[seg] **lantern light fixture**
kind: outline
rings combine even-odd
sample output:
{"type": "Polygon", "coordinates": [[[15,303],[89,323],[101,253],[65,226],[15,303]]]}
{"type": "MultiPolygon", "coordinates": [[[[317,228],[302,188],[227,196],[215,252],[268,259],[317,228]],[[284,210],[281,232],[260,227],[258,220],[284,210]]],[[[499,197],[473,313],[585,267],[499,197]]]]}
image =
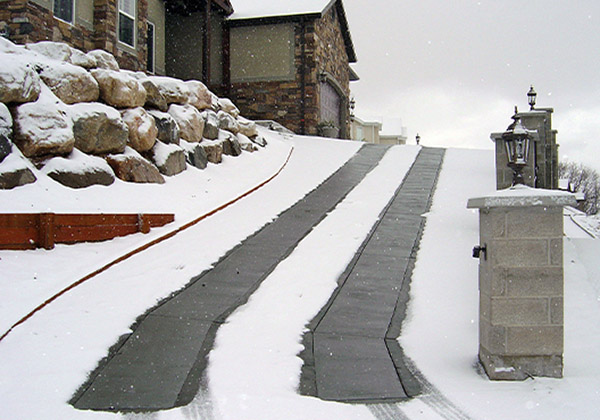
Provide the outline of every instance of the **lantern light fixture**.
{"type": "Polygon", "coordinates": [[[530,89],[527,94],[528,102],[528,103],[530,106],[530,110],[534,110],[534,107],[536,103],[537,95],[536,90],[535,92],[534,88],[532,84],[530,87],[530,89]]]}
{"type": "Polygon", "coordinates": [[[524,179],[522,173],[523,169],[526,165],[528,160],[530,144],[532,137],[531,130],[526,129],[522,124],[519,116],[515,115],[512,117],[514,121],[507,129],[507,131],[502,134],[502,139],[504,142],[507,155],[508,165],[513,171],[513,186],[519,184],[524,184],[524,179]]]}

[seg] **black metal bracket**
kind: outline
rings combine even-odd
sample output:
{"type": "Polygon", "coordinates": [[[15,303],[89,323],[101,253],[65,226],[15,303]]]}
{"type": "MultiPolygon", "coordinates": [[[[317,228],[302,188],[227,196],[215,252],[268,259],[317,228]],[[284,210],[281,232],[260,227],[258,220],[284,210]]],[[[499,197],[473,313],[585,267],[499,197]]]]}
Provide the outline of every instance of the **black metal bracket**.
{"type": "Polygon", "coordinates": [[[478,245],[473,248],[473,252],[472,254],[473,258],[480,258],[481,253],[483,253],[484,259],[485,260],[487,260],[487,244],[482,245],[484,246],[478,245]]]}

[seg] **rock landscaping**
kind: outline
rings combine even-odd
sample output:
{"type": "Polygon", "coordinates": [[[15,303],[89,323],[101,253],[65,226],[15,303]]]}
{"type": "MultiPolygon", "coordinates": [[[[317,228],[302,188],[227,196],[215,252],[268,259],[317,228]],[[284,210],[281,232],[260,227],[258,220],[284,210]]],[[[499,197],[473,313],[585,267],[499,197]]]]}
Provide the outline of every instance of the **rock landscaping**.
{"type": "Polygon", "coordinates": [[[36,181],[35,168],[38,176],[46,176],[70,188],[83,188],[93,185],[111,186],[116,178],[126,182],[147,183],[165,183],[165,176],[173,176],[192,167],[204,170],[209,163],[219,164],[225,156],[238,156],[244,152],[253,152],[266,145],[254,122],[243,118],[232,100],[217,97],[200,81],[187,81],[161,76],[149,76],[144,73],[120,70],[114,56],[100,49],[84,53],[65,44],[47,41],[20,46],[0,37],[0,121],[0,189],[10,189],[36,181]]]}

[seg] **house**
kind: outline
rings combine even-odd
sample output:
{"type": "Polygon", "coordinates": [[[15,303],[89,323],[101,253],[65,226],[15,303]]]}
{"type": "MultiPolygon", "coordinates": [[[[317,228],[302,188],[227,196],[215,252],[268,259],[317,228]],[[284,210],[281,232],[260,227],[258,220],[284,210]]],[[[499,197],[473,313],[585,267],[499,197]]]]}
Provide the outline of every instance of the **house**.
{"type": "Polygon", "coordinates": [[[350,138],[349,105],[350,81],[359,79],[349,66],[357,60],[341,0],[273,1],[268,3],[247,0],[204,0],[0,0],[0,31],[14,42],[21,44],[46,40],[64,42],[82,50],[102,49],[114,54],[121,68],[202,81],[217,94],[230,97],[247,117],[260,120],[273,120],[297,133],[317,135],[317,124],[329,121],[339,128],[340,138],[350,138]]]}
{"type": "Polygon", "coordinates": [[[402,134],[385,135],[380,133],[382,129],[383,123],[376,121],[365,121],[353,115],[350,117],[351,123],[350,139],[354,140],[377,144],[398,145],[406,144],[407,140],[406,127],[402,127],[402,134]]]}
{"type": "Polygon", "coordinates": [[[349,115],[350,81],[359,79],[349,65],[357,61],[343,5],[341,0],[272,1],[266,4],[250,0],[234,0],[234,14],[227,18],[226,24],[229,35],[228,51],[226,55],[230,70],[226,76],[227,94],[247,117],[254,119],[272,119],[299,134],[317,134],[317,125],[321,122],[331,122],[339,128],[340,138],[350,138],[349,115]]]}

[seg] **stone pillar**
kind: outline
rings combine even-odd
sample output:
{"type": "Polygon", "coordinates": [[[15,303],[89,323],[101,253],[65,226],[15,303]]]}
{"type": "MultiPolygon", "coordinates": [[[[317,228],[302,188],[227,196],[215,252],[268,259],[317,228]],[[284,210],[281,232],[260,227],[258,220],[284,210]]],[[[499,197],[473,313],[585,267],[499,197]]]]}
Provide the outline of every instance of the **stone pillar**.
{"type": "Polygon", "coordinates": [[[496,380],[522,380],[531,376],[562,377],[563,363],[563,206],[577,204],[573,195],[564,192],[534,189],[521,184],[488,196],[469,199],[468,208],[478,208],[480,215],[480,246],[485,249],[480,253],[479,278],[480,301],[479,328],[479,358],[489,378],[496,380]]]}

